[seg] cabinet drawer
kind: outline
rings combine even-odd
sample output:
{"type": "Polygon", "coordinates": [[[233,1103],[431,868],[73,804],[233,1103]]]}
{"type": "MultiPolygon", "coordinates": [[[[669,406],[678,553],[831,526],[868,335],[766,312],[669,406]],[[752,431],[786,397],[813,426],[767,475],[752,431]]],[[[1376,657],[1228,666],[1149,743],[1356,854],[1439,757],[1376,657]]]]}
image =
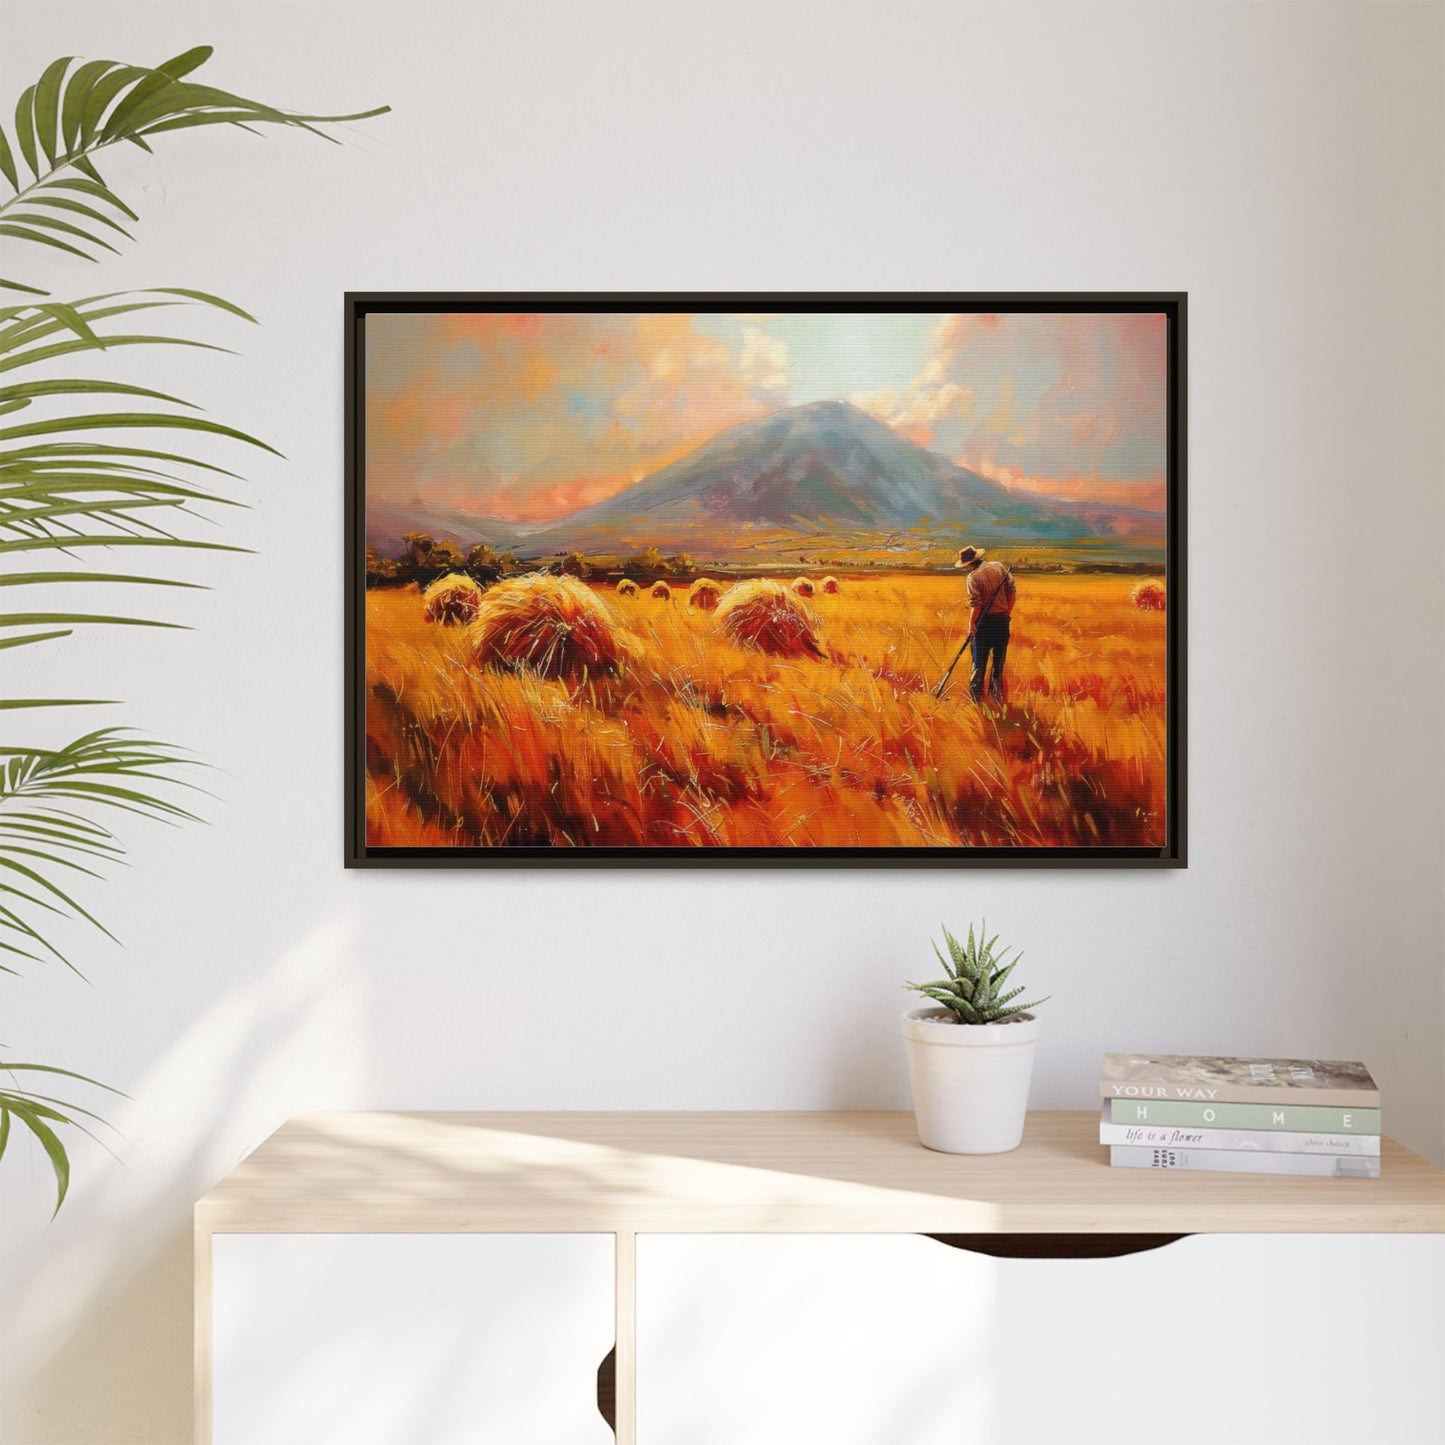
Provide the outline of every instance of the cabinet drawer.
{"type": "Polygon", "coordinates": [[[1445,1236],[1194,1236],[1144,1253],[1105,1259],[995,1259],[905,1235],[648,1235],[637,1239],[638,1445],[886,1445],[1031,1445],[1054,1440],[1076,1444],[1265,1445],[1308,1440],[1311,1445],[1434,1445],[1445,1410],[1438,1347],[1445,1330],[1445,1236]]]}
{"type": "Polygon", "coordinates": [[[556,1445],[609,1445],[614,1436],[597,1411],[597,1370],[614,1337],[614,1240],[612,1235],[217,1234],[213,1240],[213,1445],[475,1445],[479,1441],[546,1441],[556,1445]]]}

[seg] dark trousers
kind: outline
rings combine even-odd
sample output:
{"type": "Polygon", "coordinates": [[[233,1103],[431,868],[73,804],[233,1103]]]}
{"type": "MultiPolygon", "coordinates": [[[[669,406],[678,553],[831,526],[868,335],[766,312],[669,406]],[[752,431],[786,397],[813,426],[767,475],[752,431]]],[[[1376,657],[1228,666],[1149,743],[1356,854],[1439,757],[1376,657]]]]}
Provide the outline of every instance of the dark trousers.
{"type": "Polygon", "coordinates": [[[988,680],[988,689],[992,697],[1002,703],[1004,696],[1003,676],[1010,633],[1010,620],[1007,614],[991,613],[980,618],[972,643],[971,695],[975,702],[982,701],[985,689],[985,675],[991,657],[992,661],[991,675],[988,680]]]}

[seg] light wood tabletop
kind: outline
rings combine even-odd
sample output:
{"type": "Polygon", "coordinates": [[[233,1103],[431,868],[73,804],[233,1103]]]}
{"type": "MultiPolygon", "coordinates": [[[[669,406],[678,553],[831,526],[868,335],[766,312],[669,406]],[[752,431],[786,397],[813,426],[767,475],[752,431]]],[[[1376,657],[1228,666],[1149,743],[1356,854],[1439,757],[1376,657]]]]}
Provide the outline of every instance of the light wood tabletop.
{"type": "Polygon", "coordinates": [[[196,1227],[203,1232],[537,1231],[698,1232],[1141,1233],[1445,1232],[1445,1174],[1391,1139],[1382,1143],[1382,1178],[1371,1180],[1113,1169],[1097,1138],[1098,1112],[1033,1112],[1019,1150],[993,1156],[954,1156],[927,1151],[918,1143],[911,1114],[900,1112],[700,1112],[428,1113],[377,1112],[300,1115],[281,1127],[197,1204],[196,1227]]]}

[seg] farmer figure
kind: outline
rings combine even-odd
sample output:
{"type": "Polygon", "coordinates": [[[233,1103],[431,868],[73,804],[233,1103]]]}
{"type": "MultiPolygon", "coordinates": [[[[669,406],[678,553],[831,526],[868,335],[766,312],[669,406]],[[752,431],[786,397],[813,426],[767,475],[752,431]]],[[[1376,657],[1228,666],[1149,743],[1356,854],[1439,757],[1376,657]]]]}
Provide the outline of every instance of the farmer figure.
{"type": "Polygon", "coordinates": [[[1010,633],[1010,616],[1017,598],[1014,578],[1008,568],[998,561],[984,561],[985,549],[965,546],[960,551],[956,567],[965,570],[970,607],[969,640],[972,646],[971,696],[976,703],[982,701],[990,656],[993,663],[987,686],[991,696],[1001,703],[1004,698],[1003,676],[1010,633]]]}

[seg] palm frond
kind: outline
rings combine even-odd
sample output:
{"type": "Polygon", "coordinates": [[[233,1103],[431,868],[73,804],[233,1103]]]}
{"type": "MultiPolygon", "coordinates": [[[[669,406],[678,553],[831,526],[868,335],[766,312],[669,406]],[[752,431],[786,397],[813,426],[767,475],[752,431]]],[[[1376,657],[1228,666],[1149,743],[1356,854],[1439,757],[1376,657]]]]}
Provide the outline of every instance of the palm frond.
{"type": "Polygon", "coordinates": [[[57,1196],[54,1213],[58,1213],[68,1193],[71,1172],[68,1152],[54,1126],[75,1128],[93,1138],[97,1137],[84,1121],[88,1120],[109,1128],[98,1113],[61,1098],[22,1087],[17,1076],[39,1073],[49,1077],[78,1082],[117,1095],[121,1092],[74,1071],[31,1062],[0,1061],[0,1076],[8,1076],[12,1083],[0,1086],[0,1161],[13,1141],[12,1121],[17,1121],[37,1140],[46,1156],[55,1179],[57,1196]]]}
{"type": "MultiPolygon", "coordinates": [[[[0,313],[0,474],[0,587],[99,587],[196,589],[205,583],[176,577],[166,562],[186,551],[208,557],[238,549],[193,535],[212,509],[245,505],[229,492],[240,477],[197,447],[243,446],[278,455],[265,441],[204,415],[182,397],[125,381],[37,375],[45,364],[138,347],[182,347],[225,353],[216,343],[150,329],[151,314],[215,310],[252,323],[251,314],[226,299],[187,286],[103,293],[63,302],[29,280],[0,280],[0,289],[14,293],[0,313]],[[153,563],[122,572],[105,568],[117,548],[153,563]],[[12,559],[33,554],[39,564],[16,569],[12,559]],[[125,398],[124,409],[108,410],[99,398],[125,398]]],[[[30,245],[36,257],[100,260],[133,239],[129,225],[140,218],[102,176],[95,158],[124,140],[149,153],[150,137],[202,125],[299,128],[327,138],[324,125],[381,114],[386,107],[354,115],[320,116],[285,111],[188,79],[213,53],[203,45],[152,68],[69,56],[54,61],[19,98],[10,135],[0,123],[0,177],[13,193],[0,200],[0,231],[8,257],[30,245]]],[[[59,748],[4,740],[0,750],[0,974],[56,962],[80,972],[50,936],[55,926],[78,923],[111,935],[81,899],[87,887],[126,859],[123,841],[100,819],[128,815],[174,824],[197,820],[180,800],[195,761],[181,749],[114,726],[90,731],[59,748]]],[[[40,1145],[55,1175],[58,1211],[69,1189],[70,1163],[62,1133],[100,1119],[94,1111],[23,1085],[31,1073],[94,1086],[81,1074],[46,1065],[0,1062],[14,1087],[0,1086],[0,1159],[20,1127],[40,1145]]],[[[183,624],[101,607],[53,608],[0,611],[0,651],[11,653],[66,640],[81,626],[179,627],[183,624]]],[[[99,699],[22,697],[9,688],[0,701],[0,718],[10,721],[43,709],[99,705],[99,699]]]]}
{"type": "MultiPolygon", "coordinates": [[[[150,152],[149,137],[200,126],[224,125],[250,131],[266,126],[294,128],[334,141],[322,127],[384,114],[388,106],[350,114],[322,115],[291,112],[189,79],[211,56],[213,48],[201,45],[152,68],[102,59],[76,63],[76,56],[57,59],[21,97],[14,115],[14,146],[0,125],[0,175],[14,193],[0,203],[0,236],[92,262],[118,249],[113,238],[131,239],[119,216],[135,222],[139,218],[105,181],[96,165],[96,156],[123,141],[150,152]]],[[[28,282],[2,281],[0,287],[32,294],[46,294],[28,282]]]]}
{"type": "MultiPolygon", "coordinates": [[[[119,862],[124,854],[112,832],[77,810],[76,805],[148,817],[167,822],[195,821],[197,816],[175,799],[177,790],[197,788],[182,776],[183,770],[196,766],[194,758],[174,746],[137,736],[124,728],[104,728],[86,734],[55,750],[32,747],[0,749],[0,889],[11,897],[0,913],[0,930],[41,941],[35,908],[55,919],[72,918],[88,923],[110,938],[114,935],[56,879],[75,872],[97,879],[100,874],[79,859],[119,862]]],[[[46,953],[79,973],[66,955],[47,941],[46,953]]]]}
{"type": "MultiPolygon", "coordinates": [[[[245,503],[197,477],[236,479],[238,474],[188,447],[173,449],[125,440],[126,432],[153,433],[183,442],[193,437],[239,444],[274,453],[269,445],[244,431],[207,418],[182,397],[131,383],[82,377],[32,377],[29,373],[36,359],[50,359],[56,351],[104,351],[117,339],[110,330],[118,318],[157,306],[217,310],[251,320],[239,306],[206,292],[178,289],[90,296],[72,304],[49,302],[0,308],[0,367],[11,364],[11,376],[0,387],[0,414],[24,413],[24,420],[0,428],[0,554],[64,553],[68,558],[107,556],[119,547],[164,557],[166,548],[211,554],[239,549],[194,536],[189,526],[210,508],[241,506],[245,503]],[[70,398],[120,396],[157,405],[157,410],[105,412],[72,409],[70,398]],[[59,415],[34,415],[60,406],[59,415]]],[[[0,629],[28,620],[62,629],[0,640],[0,649],[60,641],[77,625],[164,625],[150,618],[98,611],[0,616],[0,629]]],[[[72,581],[152,580],[159,585],[176,585],[176,578],[162,575],[149,579],[96,569],[67,574],[72,581]]],[[[51,568],[0,577],[4,585],[49,585],[60,578],[51,568]]],[[[123,335],[126,343],[171,344],[176,338],[123,335]]]]}

